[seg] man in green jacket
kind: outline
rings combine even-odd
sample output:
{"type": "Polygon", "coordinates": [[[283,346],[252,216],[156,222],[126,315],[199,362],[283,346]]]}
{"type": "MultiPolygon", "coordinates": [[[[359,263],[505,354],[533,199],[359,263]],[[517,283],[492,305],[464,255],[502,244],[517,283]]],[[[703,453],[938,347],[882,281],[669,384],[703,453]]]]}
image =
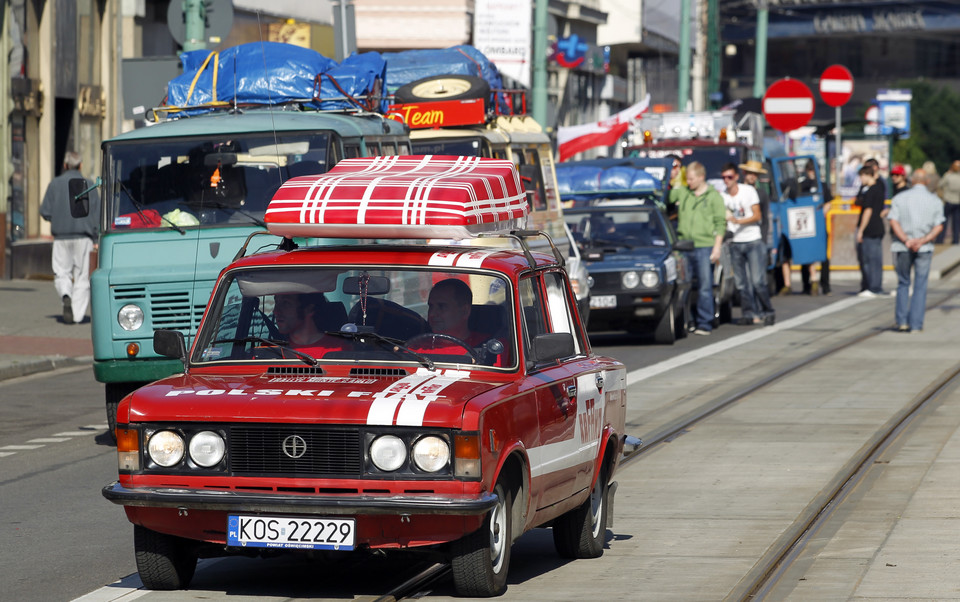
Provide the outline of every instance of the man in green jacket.
{"type": "Polygon", "coordinates": [[[696,324],[693,333],[699,335],[707,335],[711,334],[715,309],[713,295],[713,264],[719,261],[721,253],[721,247],[726,227],[726,215],[724,202],[719,192],[706,182],[706,174],[704,166],[698,162],[691,162],[686,169],[688,188],[682,190],[677,202],[678,220],[677,232],[680,239],[693,241],[695,249],[687,254],[692,273],[696,276],[698,283],[696,324]]]}

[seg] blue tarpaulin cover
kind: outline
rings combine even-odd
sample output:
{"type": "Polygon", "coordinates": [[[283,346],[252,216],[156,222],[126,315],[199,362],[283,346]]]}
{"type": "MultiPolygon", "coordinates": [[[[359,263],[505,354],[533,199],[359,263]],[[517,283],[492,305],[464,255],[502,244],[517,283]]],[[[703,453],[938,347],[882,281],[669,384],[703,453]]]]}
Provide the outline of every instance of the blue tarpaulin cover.
{"type": "Polygon", "coordinates": [[[459,45],[444,49],[424,49],[382,54],[387,64],[386,79],[387,89],[392,95],[401,86],[423,78],[447,74],[476,76],[484,78],[494,90],[503,88],[501,77],[495,65],[480,51],[469,45],[459,45]]]}
{"type": "MultiPolygon", "coordinates": [[[[216,54],[209,50],[188,51],[182,54],[183,74],[169,82],[167,104],[176,107],[207,105],[217,102],[232,104],[275,104],[319,98],[305,105],[324,110],[353,109],[358,108],[356,104],[343,98],[346,94],[355,97],[379,93],[386,71],[386,63],[379,53],[353,54],[340,64],[310,49],[276,42],[255,42],[232,47],[216,54]],[[321,84],[317,94],[316,79],[319,74],[321,84]],[[216,71],[216,94],[214,97],[214,75],[216,71]],[[340,85],[340,90],[331,80],[331,76],[340,85]]],[[[386,104],[384,99],[372,108],[386,110],[386,104]]]]}
{"type": "Polygon", "coordinates": [[[556,165],[556,170],[559,193],[564,200],[587,200],[601,198],[623,198],[648,196],[661,191],[661,185],[655,177],[640,167],[610,163],[605,165],[597,161],[560,163],[556,165]]]}

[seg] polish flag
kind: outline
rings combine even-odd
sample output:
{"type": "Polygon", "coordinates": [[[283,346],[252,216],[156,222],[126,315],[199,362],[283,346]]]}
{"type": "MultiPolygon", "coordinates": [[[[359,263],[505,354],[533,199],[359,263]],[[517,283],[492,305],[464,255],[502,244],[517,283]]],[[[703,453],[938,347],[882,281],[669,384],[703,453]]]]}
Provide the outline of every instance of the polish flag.
{"type": "Polygon", "coordinates": [[[592,148],[614,145],[628,129],[632,121],[648,110],[650,99],[649,93],[642,101],[608,118],[594,123],[558,128],[559,161],[564,161],[577,154],[592,148]]]}

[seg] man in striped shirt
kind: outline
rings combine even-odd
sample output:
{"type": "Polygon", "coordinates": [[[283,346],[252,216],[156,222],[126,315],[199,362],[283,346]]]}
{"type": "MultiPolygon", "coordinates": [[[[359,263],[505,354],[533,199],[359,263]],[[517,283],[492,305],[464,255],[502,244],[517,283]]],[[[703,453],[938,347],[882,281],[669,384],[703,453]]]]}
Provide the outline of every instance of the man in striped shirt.
{"type": "Polygon", "coordinates": [[[911,176],[912,187],[894,197],[889,217],[893,240],[891,245],[898,281],[895,315],[898,332],[922,331],[925,309],[927,284],[933,253],[933,241],[943,228],[944,218],[943,204],[934,192],[937,184],[936,174],[927,174],[921,169],[916,169],[911,176]],[[913,295],[909,295],[912,268],[913,270],[913,295]]]}

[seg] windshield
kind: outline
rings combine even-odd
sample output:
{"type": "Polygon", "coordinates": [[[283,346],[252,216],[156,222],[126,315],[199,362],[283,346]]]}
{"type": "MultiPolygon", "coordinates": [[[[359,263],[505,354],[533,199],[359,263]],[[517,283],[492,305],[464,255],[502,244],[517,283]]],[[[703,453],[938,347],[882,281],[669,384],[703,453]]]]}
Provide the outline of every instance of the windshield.
{"type": "Polygon", "coordinates": [[[193,362],[201,364],[242,361],[328,363],[347,362],[406,363],[434,369],[434,364],[466,364],[499,368],[515,368],[515,330],[508,283],[501,277],[466,272],[385,268],[354,269],[346,267],[243,269],[226,276],[217,290],[194,349],[193,362]]]}
{"type": "Polygon", "coordinates": [[[625,247],[665,247],[669,244],[663,223],[652,209],[612,209],[594,208],[587,212],[579,212],[567,211],[564,216],[576,242],[582,248],[602,246],[625,247]]]}
{"type": "Polygon", "coordinates": [[[673,155],[680,156],[684,166],[696,161],[704,165],[706,172],[707,179],[722,181],[721,174],[724,165],[731,163],[738,165],[748,160],[746,148],[737,146],[693,146],[687,147],[676,146],[668,148],[652,149],[640,149],[634,152],[634,156],[649,158],[662,158],[673,155]]]}
{"type": "Polygon", "coordinates": [[[463,156],[489,156],[482,153],[482,140],[478,137],[473,138],[443,138],[433,139],[411,140],[412,149],[414,154],[444,155],[463,156]]]}
{"type": "Polygon", "coordinates": [[[105,211],[108,228],[114,231],[148,228],[257,224],[261,222],[268,203],[283,181],[293,176],[325,173],[337,160],[330,155],[330,134],[300,132],[276,134],[271,132],[248,135],[233,135],[228,138],[173,138],[111,144],[106,151],[105,211]]]}

